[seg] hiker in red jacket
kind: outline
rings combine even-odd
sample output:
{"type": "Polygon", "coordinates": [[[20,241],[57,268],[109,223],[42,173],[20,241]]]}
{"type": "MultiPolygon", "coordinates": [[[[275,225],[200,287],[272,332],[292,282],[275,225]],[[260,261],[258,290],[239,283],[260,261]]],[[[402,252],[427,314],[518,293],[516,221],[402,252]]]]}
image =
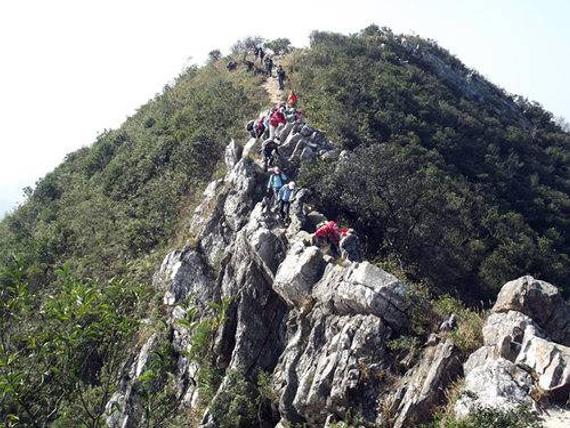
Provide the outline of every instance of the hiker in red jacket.
{"type": "Polygon", "coordinates": [[[312,238],[312,244],[321,248],[328,244],[330,248],[331,254],[333,257],[337,257],[340,252],[339,250],[340,230],[336,222],[331,220],[331,221],[324,222],[319,224],[312,238]]]}
{"type": "Polygon", "coordinates": [[[280,108],[274,111],[271,115],[269,121],[269,138],[274,139],[276,136],[279,125],[285,125],[287,122],[284,112],[284,107],[280,107],[280,108]]]}

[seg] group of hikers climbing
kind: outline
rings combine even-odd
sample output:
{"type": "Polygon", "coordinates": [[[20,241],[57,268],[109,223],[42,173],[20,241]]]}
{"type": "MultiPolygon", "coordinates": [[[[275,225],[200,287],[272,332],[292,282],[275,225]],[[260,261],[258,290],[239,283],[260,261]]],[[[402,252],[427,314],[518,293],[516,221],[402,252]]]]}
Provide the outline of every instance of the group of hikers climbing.
{"type": "MultiPolygon", "coordinates": [[[[279,217],[285,224],[289,224],[290,220],[289,212],[291,204],[294,200],[297,192],[296,183],[288,178],[277,164],[281,158],[280,145],[285,142],[282,133],[286,136],[291,132],[300,130],[304,125],[304,117],[302,111],[297,109],[298,96],[291,90],[286,102],[281,102],[270,109],[261,113],[258,118],[249,122],[246,127],[253,138],[262,140],[260,152],[262,158],[264,171],[269,171],[269,176],[265,190],[265,195],[262,202],[263,212],[277,212],[279,217]],[[282,132],[288,124],[290,132],[282,132]]],[[[359,238],[353,228],[339,227],[335,221],[326,221],[318,224],[312,238],[311,244],[327,250],[332,257],[341,257],[348,261],[358,262],[362,261],[359,238]]],[[[256,58],[263,60],[264,54],[262,50],[256,53],[256,58]]],[[[294,152],[289,161],[294,157],[294,152]]]]}
{"type": "MultiPolygon", "coordinates": [[[[244,53],[243,63],[249,71],[256,73],[261,73],[268,77],[273,77],[274,62],[272,57],[266,53],[262,46],[255,46],[253,49],[254,61],[248,60],[247,57],[247,52],[244,53]],[[262,69],[256,67],[256,63],[259,59],[262,69]]],[[[284,90],[284,83],[287,76],[285,71],[281,64],[278,64],[276,71],[276,76],[280,90],[284,90]]],[[[227,68],[230,72],[236,70],[238,66],[238,61],[232,60],[227,64],[227,68]]]]}

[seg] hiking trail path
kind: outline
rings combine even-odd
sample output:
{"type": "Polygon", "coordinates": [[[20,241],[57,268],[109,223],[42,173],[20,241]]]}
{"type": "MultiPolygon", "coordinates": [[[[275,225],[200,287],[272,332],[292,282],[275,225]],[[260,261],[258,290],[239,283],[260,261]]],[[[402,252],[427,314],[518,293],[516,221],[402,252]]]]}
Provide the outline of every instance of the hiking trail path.
{"type": "Polygon", "coordinates": [[[278,104],[283,101],[284,91],[279,90],[277,79],[272,76],[266,79],[262,86],[266,90],[269,95],[271,103],[274,104],[278,104]]]}

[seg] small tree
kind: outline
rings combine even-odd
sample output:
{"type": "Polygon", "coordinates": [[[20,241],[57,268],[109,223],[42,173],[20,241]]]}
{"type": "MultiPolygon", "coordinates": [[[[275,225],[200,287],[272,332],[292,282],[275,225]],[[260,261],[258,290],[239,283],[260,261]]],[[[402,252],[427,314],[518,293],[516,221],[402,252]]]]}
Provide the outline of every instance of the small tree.
{"type": "Polygon", "coordinates": [[[254,48],[264,43],[264,39],[259,36],[250,36],[238,41],[232,46],[231,50],[233,54],[252,52],[254,48]]]}
{"type": "Polygon", "coordinates": [[[285,54],[291,51],[292,46],[290,40],[287,38],[278,38],[265,43],[265,47],[272,50],[276,54],[280,55],[281,54],[285,54]]]}
{"type": "Polygon", "coordinates": [[[213,63],[218,61],[222,58],[222,54],[220,50],[218,49],[217,49],[210,51],[208,54],[208,61],[209,63],[213,63]]]}

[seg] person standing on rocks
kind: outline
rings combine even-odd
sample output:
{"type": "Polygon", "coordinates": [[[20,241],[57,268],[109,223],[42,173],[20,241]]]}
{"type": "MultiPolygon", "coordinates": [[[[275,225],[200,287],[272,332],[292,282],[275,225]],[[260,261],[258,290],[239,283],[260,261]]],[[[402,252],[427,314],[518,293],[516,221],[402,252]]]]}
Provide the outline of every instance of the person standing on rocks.
{"type": "Polygon", "coordinates": [[[276,166],[273,169],[272,173],[269,178],[267,185],[267,191],[271,193],[272,197],[272,205],[275,205],[279,199],[279,190],[286,184],[288,179],[286,175],[281,172],[280,168],[276,166]]]}
{"type": "Polygon", "coordinates": [[[282,186],[282,187],[279,191],[279,213],[282,220],[287,224],[290,222],[289,215],[290,206],[295,196],[295,182],[291,181],[286,185],[282,186]]]}
{"type": "Polygon", "coordinates": [[[358,236],[353,229],[349,228],[343,235],[339,245],[341,252],[341,256],[346,260],[353,262],[362,262],[362,256],[360,248],[360,240],[358,236]]]}
{"type": "Polygon", "coordinates": [[[265,53],[263,49],[264,48],[260,46],[258,51],[261,64],[263,64],[264,59],[265,55],[265,53]]]}
{"type": "Polygon", "coordinates": [[[279,86],[279,90],[284,90],[284,82],[286,78],[286,74],[285,71],[281,65],[279,65],[277,69],[277,77],[279,86]]]}

